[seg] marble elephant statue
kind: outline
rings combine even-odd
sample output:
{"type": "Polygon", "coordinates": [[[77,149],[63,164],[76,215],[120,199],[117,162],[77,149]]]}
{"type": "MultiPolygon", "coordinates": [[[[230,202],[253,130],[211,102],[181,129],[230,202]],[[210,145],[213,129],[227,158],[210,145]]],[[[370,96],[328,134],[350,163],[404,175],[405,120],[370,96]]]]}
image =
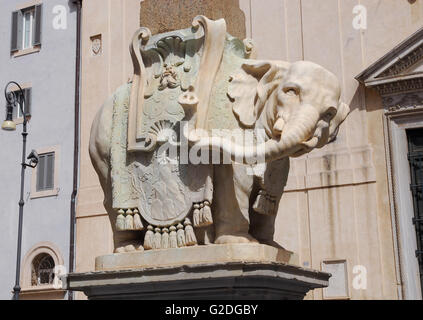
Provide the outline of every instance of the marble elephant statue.
{"type": "Polygon", "coordinates": [[[311,62],[301,61],[293,63],[278,61],[263,61],[247,60],[242,66],[240,72],[231,77],[228,89],[228,97],[232,102],[232,108],[241,129],[255,128],[257,143],[249,145],[236,144],[221,137],[202,138],[194,134],[188,138],[199,148],[217,149],[229,155],[233,161],[233,165],[218,165],[214,167],[214,188],[215,192],[213,214],[214,218],[215,244],[232,243],[257,242],[277,246],[273,240],[276,213],[286,183],[289,170],[289,157],[298,157],[316,148],[321,148],[335,139],[340,125],[349,114],[349,106],[340,101],[340,87],[337,77],[318,65],[311,62]],[[259,170],[254,170],[253,166],[248,163],[258,163],[259,170]]]}
{"type": "MultiPolygon", "coordinates": [[[[255,242],[277,245],[273,240],[276,213],[286,183],[289,170],[289,157],[297,157],[316,148],[320,148],[335,139],[339,126],[348,115],[349,107],[340,101],[340,90],[337,78],[328,71],[313,63],[300,61],[295,63],[279,62],[248,61],[239,73],[234,76],[229,86],[228,98],[232,101],[233,113],[242,129],[254,128],[258,130],[257,140],[263,144],[261,148],[256,145],[232,145],[223,138],[209,139],[190,137],[193,143],[203,148],[214,148],[229,153],[233,159],[242,159],[244,163],[235,162],[231,165],[215,165],[213,178],[214,190],[213,216],[214,225],[207,228],[206,242],[213,242],[217,244],[255,242]],[[253,157],[265,159],[259,173],[255,172],[253,166],[246,163],[253,157]],[[260,149],[264,154],[258,155],[260,149]]],[[[115,227],[116,214],[111,206],[110,155],[111,127],[113,115],[113,98],[110,98],[98,112],[92,128],[90,146],[90,155],[105,194],[105,206],[110,215],[116,251],[130,251],[142,248],[136,233],[129,231],[116,232],[115,227]]],[[[117,90],[125,90],[126,86],[117,90]]]]}
{"type": "Polygon", "coordinates": [[[321,148],[335,139],[340,125],[349,114],[349,107],[340,101],[341,90],[337,77],[319,65],[305,61],[294,62],[253,60],[250,45],[227,34],[224,20],[212,21],[204,17],[197,17],[192,28],[154,36],[145,28],[138,29],[130,49],[134,65],[134,81],[120,87],[98,112],[92,124],[89,152],[105,196],[104,204],[112,224],[115,252],[181,247],[186,245],[258,242],[278,246],[273,240],[276,216],[289,171],[289,158],[300,156],[317,148],[321,148]],[[161,167],[158,158],[166,158],[167,154],[158,154],[159,146],[167,140],[161,133],[187,120],[190,130],[186,136],[190,148],[207,151],[214,150],[230,160],[228,164],[206,164],[202,167],[191,163],[183,171],[180,164],[161,167]],[[235,143],[224,135],[213,135],[213,129],[233,130],[252,134],[254,138],[248,142],[235,143]],[[196,215],[204,218],[204,222],[196,223],[196,215]],[[142,139],[150,145],[138,145],[142,139]],[[159,208],[160,214],[156,214],[155,208],[159,208]]]}

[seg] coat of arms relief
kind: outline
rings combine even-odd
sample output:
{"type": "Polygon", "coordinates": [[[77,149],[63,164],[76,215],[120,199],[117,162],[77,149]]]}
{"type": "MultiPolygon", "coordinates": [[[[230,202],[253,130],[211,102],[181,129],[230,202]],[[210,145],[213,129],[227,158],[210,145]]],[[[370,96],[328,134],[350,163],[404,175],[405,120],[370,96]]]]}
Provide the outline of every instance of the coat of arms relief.
{"type": "Polygon", "coordinates": [[[255,50],[251,40],[240,40],[228,34],[224,19],[213,21],[199,15],[190,28],[152,36],[147,28],[141,28],[135,33],[130,49],[134,67],[133,81],[119,88],[98,112],[91,131],[90,154],[105,194],[105,203],[113,228],[116,252],[128,252],[138,250],[155,250],[197,245],[256,242],[272,245],[275,219],[289,170],[289,157],[298,157],[333,140],[349,111],[349,107],[340,101],[340,88],[337,77],[315,63],[254,60],[255,50]]]}

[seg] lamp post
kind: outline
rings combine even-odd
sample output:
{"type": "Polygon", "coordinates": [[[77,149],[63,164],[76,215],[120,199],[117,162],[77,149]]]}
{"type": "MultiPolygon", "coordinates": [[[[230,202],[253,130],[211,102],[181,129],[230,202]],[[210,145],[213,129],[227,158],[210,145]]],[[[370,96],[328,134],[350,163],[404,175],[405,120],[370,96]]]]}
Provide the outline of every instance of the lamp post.
{"type": "Polygon", "coordinates": [[[17,252],[16,273],[15,284],[13,290],[13,299],[18,300],[21,289],[20,284],[20,271],[21,255],[22,233],[23,218],[24,196],[24,185],[25,171],[26,167],[30,167],[35,168],[38,162],[38,156],[34,150],[29,157],[30,163],[26,163],[26,142],[28,133],[27,130],[27,119],[24,107],[25,101],[24,92],[19,84],[11,80],[5,87],[5,96],[7,103],[7,113],[6,118],[2,125],[2,130],[12,131],[16,130],[16,125],[13,119],[13,108],[18,106],[23,116],[23,129],[22,133],[23,141],[21,171],[21,181],[20,190],[19,211],[18,233],[17,252]],[[17,96],[15,91],[8,92],[8,87],[13,84],[19,89],[19,96],[17,96]]]}

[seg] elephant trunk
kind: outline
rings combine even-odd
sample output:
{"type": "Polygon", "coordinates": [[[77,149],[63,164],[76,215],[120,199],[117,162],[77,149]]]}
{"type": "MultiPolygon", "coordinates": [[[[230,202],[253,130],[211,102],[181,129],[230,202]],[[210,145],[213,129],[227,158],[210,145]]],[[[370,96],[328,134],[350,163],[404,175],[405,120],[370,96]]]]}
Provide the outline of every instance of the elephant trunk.
{"type": "Polygon", "coordinates": [[[320,116],[316,109],[310,105],[304,105],[291,116],[287,124],[283,129],[281,136],[278,140],[272,139],[258,145],[244,146],[233,143],[229,139],[220,137],[202,138],[198,139],[195,144],[196,148],[203,148],[218,149],[229,155],[233,161],[245,164],[252,164],[273,161],[284,157],[288,157],[296,153],[302,149],[307,141],[313,134],[320,116]]]}
{"type": "MultiPolygon", "coordinates": [[[[271,139],[264,143],[264,156],[266,162],[273,161],[284,157],[288,157],[296,153],[303,148],[306,141],[311,138],[316,128],[316,125],[320,117],[318,112],[315,107],[307,104],[302,106],[292,115],[283,129],[279,141],[271,139]]],[[[261,154],[258,154],[258,158],[260,159],[261,154]]]]}

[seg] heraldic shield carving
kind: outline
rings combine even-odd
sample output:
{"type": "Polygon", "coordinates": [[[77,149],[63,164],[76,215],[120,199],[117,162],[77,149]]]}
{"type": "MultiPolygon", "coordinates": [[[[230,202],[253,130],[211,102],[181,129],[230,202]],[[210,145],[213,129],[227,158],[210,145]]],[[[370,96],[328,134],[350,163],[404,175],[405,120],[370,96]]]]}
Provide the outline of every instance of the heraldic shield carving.
{"type": "MultiPolygon", "coordinates": [[[[143,220],[148,224],[143,248],[154,249],[154,233],[185,233],[185,245],[192,245],[197,243],[192,227],[205,227],[213,223],[210,207],[213,199],[212,164],[193,164],[188,161],[188,145],[181,133],[182,125],[197,129],[205,129],[210,97],[215,76],[220,66],[225,44],[226,32],[226,24],[224,20],[212,21],[204,17],[200,16],[195,19],[191,28],[152,36],[147,28],[140,28],[135,34],[130,48],[134,66],[134,77],[131,85],[126,88],[129,92],[115,95],[112,130],[111,168],[113,207],[117,212],[116,227],[117,231],[142,230],[144,227],[143,220]],[[151,235],[151,244],[148,240],[151,235]]],[[[182,237],[180,243],[169,243],[170,247],[179,247],[184,245],[182,237]]]]}

